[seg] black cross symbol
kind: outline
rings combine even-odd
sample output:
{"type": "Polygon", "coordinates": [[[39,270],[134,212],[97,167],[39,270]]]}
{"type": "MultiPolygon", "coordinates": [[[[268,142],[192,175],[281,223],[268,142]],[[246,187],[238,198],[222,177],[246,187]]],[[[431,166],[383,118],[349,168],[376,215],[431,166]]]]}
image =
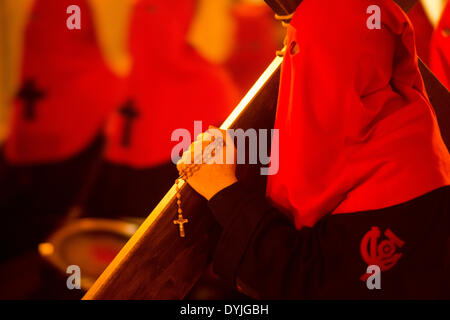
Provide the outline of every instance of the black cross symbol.
{"type": "Polygon", "coordinates": [[[124,119],[124,128],[122,136],[121,144],[124,148],[130,146],[131,140],[131,134],[133,122],[135,121],[135,118],[139,117],[139,114],[137,110],[133,101],[132,100],[128,100],[119,110],[124,119]]]}
{"type": "Polygon", "coordinates": [[[45,95],[45,93],[37,88],[36,84],[35,84],[34,80],[28,79],[30,80],[26,80],[24,84],[18,93],[18,98],[24,101],[24,118],[29,121],[33,120],[36,115],[35,108],[38,101],[42,99],[45,95]]]}

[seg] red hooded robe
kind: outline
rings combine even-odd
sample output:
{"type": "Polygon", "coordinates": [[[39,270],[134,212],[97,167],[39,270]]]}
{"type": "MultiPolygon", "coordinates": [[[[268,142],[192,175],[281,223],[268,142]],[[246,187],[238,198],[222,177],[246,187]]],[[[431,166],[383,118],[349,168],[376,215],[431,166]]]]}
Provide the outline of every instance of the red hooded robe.
{"type": "Polygon", "coordinates": [[[372,30],[366,27],[368,2],[363,0],[325,1],[304,0],[298,8],[288,29],[288,51],[284,59],[276,126],[280,131],[280,143],[273,145],[272,153],[279,151],[279,173],[269,177],[267,194],[276,206],[294,215],[297,228],[312,226],[327,213],[337,214],[379,209],[402,203],[450,183],[450,157],[441,137],[435,114],[428,100],[418,68],[412,25],[404,13],[392,0],[373,0],[369,5],[378,5],[381,10],[381,28],[372,30]]]}
{"type": "Polygon", "coordinates": [[[8,161],[18,164],[29,164],[58,161],[66,159],[81,151],[89,145],[100,131],[107,115],[120,102],[121,81],[107,67],[101,56],[88,6],[84,0],[36,0],[26,29],[22,70],[22,86],[17,95],[10,134],[6,142],[5,155],[8,161]],[[70,15],[66,11],[70,5],[78,5],[81,10],[81,29],[68,30],[66,22],[70,15]]]}
{"type": "Polygon", "coordinates": [[[206,61],[186,41],[186,35],[194,12],[195,0],[141,0],[135,5],[130,33],[130,47],[133,63],[129,86],[129,97],[124,103],[125,108],[121,108],[111,119],[108,126],[108,143],[106,156],[109,161],[137,168],[149,168],[168,162],[171,158],[171,150],[179,141],[171,141],[172,132],[179,128],[189,129],[193,138],[194,120],[203,121],[204,128],[211,124],[216,125],[220,124],[232,110],[237,100],[236,90],[229,77],[223,69],[206,61]]]}

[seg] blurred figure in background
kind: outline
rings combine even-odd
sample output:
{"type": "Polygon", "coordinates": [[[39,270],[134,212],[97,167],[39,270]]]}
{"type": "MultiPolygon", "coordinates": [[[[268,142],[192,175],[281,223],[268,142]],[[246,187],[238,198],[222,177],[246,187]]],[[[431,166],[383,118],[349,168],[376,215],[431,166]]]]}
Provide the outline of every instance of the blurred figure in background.
{"type": "Polygon", "coordinates": [[[446,6],[440,18],[440,21],[437,26],[433,33],[431,42],[430,61],[430,68],[446,87],[450,90],[450,3],[448,0],[446,6]]]}
{"type": "Polygon", "coordinates": [[[31,4],[31,0],[4,0],[0,2],[0,94],[0,143],[3,143],[8,131],[12,100],[18,86],[19,78],[18,66],[21,56],[23,32],[28,14],[31,4]]]}
{"type": "Polygon", "coordinates": [[[3,163],[0,179],[0,208],[3,220],[11,232],[1,233],[10,244],[8,248],[11,254],[19,253],[21,249],[35,248],[36,244],[59,224],[65,214],[73,204],[89,176],[92,165],[101,154],[101,131],[107,115],[120,103],[123,81],[106,66],[99,46],[97,35],[91,15],[91,9],[86,0],[36,0],[31,3],[31,11],[27,21],[24,37],[24,46],[20,68],[20,84],[14,99],[10,129],[2,151],[3,163]],[[67,8],[72,5],[77,5],[81,10],[81,29],[69,30],[66,24],[68,17],[67,8]]]}
{"type": "Polygon", "coordinates": [[[275,21],[273,11],[262,1],[247,0],[238,2],[233,6],[232,15],[234,23],[234,42],[231,54],[226,61],[226,67],[231,73],[242,95],[246,93],[256,81],[265,69],[275,57],[276,51],[282,48],[283,41],[285,30],[278,21],[275,21]]]}
{"type": "Polygon", "coordinates": [[[414,27],[417,51],[418,55],[422,60],[433,72],[442,83],[449,88],[450,86],[450,5],[448,0],[419,0],[408,14],[414,27]]]}
{"type": "Polygon", "coordinates": [[[187,37],[198,0],[138,0],[133,9],[129,34],[129,48],[132,61],[132,68],[128,83],[127,96],[110,119],[106,131],[108,141],[105,153],[105,161],[98,181],[89,198],[88,207],[88,214],[112,217],[128,216],[141,217],[147,216],[173,184],[178,175],[175,165],[171,161],[171,149],[180,142],[171,140],[172,131],[181,128],[189,130],[193,139],[194,120],[202,121],[204,125],[219,125],[233,109],[238,100],[237,92],[231,79],[223,68],[206,60],[187,42],[187,37]]]}

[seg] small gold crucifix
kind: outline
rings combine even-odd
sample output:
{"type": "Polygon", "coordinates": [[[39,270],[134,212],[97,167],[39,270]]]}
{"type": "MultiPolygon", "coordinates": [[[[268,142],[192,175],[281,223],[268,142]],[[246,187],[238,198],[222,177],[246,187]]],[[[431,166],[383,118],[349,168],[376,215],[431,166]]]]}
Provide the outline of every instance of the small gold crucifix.
{"type": "Polygon", "coordinates": [[[185,235],[184,224],[189,222],[188,219],[184,219],[182,214],[179,214],[178,216],[178,220],[174,220],[173,223],[179,225],[179,231],[180,237],[185,237],[185,235]]]}

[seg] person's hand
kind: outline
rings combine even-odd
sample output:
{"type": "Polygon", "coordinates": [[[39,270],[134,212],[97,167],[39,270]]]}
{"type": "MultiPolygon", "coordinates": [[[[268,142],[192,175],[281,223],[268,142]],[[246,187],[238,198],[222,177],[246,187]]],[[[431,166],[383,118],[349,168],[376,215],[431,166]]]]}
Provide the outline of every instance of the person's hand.
{"type": "Polygon", "coordinates": [[[210,129],[204,133],[199,135],[197,139],[183,155],[177,165],[180,174],[188,168],[186,167],[194,164],[200,166],[198,170],[193,172],[192,176],[188,177],[187,182],[193,189],[208,200],[220,191],[233,184],[238,181],[235,174],[236,166],[235,162],[236,151],[232,140],[226,132],[210,126],[210,129]]]}

